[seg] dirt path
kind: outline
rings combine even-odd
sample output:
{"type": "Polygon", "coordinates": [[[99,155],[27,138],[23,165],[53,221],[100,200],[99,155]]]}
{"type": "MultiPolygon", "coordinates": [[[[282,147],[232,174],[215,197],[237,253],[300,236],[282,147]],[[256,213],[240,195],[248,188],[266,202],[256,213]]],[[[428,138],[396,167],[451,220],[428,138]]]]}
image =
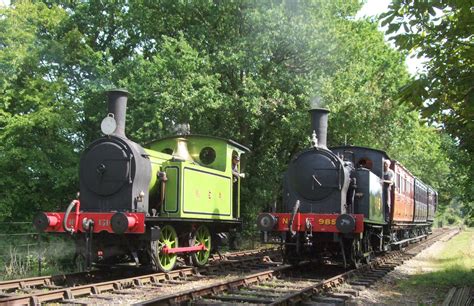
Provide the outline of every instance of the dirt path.
{"type": "Polygon", "coordinates": [[[432,272],[439,270],[433,263],[439,253],[443,250],[446,243],[451,237],[449,237],[437,242],[400,266],[396,268],[384,277],[382,280],[378,281],[369,288],[359,292],[359,297],[351,301],[350,305],[434,305],[441,304],[448,291],[435,288],[408,293],[398,286],[400,281],[409,279],[412,275],[432,272]]]}

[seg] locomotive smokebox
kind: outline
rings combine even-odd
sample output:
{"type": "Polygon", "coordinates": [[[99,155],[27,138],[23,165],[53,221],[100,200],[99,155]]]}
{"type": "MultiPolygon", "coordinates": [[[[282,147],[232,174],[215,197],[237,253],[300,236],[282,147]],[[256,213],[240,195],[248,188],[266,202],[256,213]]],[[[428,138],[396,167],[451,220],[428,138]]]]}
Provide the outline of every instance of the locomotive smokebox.
{"type": "Polygon", "coordinates": [[[128,95],[128,91],[121,89],[113,89],[108,92],[108,112],[113,114],[117,125],[115,130],[113,134],[118,137],[127,138],[125,134],[126,112],[128,95]]]}
{"type": "Polygon", "coordinates": [[[311,118],[311,132],[315,131],[318,142],[319,147],[327,148],[327,136],[328,118],[329,110],[322,108],[314,108],[309,111],[311,118]]]}

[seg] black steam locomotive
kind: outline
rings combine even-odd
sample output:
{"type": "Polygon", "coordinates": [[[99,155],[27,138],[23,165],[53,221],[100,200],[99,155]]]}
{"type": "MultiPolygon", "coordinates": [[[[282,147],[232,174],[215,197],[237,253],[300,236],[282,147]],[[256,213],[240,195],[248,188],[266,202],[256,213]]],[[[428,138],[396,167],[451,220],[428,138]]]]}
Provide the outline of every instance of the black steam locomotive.
{"type": "Polygon", "coordinates": [[[342,146],[328,149],[326,145],[327,125],[329,111],[325,109],[310,109],[313,132],[311,142],[311,147],[296,154],[288,166],[283,179],[282,212],[261,213],[257,219],[257,225],[262,232],[262,243],[280,243],[284,248],[285,259],[292,262],[308,259],[341,258],[345,266],[358,265],[363,261],[370,261],[370,257],[376,252],[381,252],[408,242],[425,237],[430,233],[437,202],[437,195],[436,191],[416,178],[398,162],[392,159],[383,151],[369,148],[352,146],[342,146]],[[383,179],[385,173],[389,171],[387,167],[391,169],[394,178],[391,182],[383,179]]]}

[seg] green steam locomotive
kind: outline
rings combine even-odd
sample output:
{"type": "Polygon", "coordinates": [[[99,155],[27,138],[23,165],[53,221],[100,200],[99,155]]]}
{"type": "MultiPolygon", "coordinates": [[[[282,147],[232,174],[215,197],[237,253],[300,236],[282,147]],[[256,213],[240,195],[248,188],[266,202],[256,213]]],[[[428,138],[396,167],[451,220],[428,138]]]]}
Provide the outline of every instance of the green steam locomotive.
{"type": "Polygon", "coordinates": [[[239,165],[235,160],[239,160],[241,155],[250,151],[246,147],[231,140],[216,137],[186,134],[168,137],[150,143],[143,147],[127,138],[125,134],[125,120],[128,92],[124,90],[113,90],[108,92],[108,114],[100,124],[104,136],[91,143],[83,153],[80,162],[80,197],[71,202],[65,212],[39,212],[32,221],[38,231],[70,235],[75,242],[75,263],[88,269],[93,264],[112,265],[125,262],[134,262],[138,265],[150,265],[161,271],[170,271],[175,267],[178,256],[197,266],[205,265],[213,249],[226,243],[229,232],[239,231],[241,227],[240,210],[240,184],[242,175],[238,175],[239,165]]]}

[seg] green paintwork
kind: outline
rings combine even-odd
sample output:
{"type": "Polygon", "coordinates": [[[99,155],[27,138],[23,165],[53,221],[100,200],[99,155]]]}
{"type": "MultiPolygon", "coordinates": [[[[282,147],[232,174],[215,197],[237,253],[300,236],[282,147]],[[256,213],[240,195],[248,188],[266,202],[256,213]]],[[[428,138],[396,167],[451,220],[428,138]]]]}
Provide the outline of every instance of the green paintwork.
{"type": "MultiPolygon", "coordinates": [[[[150,149],[160,152],[170,148],[175,156],[178,150],[178,140],[183,138],[187,140],[187,146],[189,154],[195,164],[200,164],[206,167],[225,172],[230,165],[227,156],[229,144],[223,139],[200,136],[187,135],[171,138],[167,138],[153,142],[149,145],[150,149]],[[216,153],[216,157],[213,163],[206,165],[200,160],[201,150],[206,147],[210,147],[214,149],[216,153]]],[[[235,149],[239,152],[241,150],[235,149]]]]}
{"type": "Polygon", "coordinates": [[[179,165],[168,165],[162,168],[166,172],[168,179],[166,185],[165,204],[161,212],[168,214],[178,213],[179,201],[179,193],[180,189],[179,186],[181,182],[179,175],[180,172],[179,165]]]}
{"type": "Polygon", "coordinates": [[[167,138],[150,143],[146,151],[149,155],[152,165],[152,180],[150,184],[150,195],[157,194],[161,183],[157,180],[157,172],[162,171],[166,172],[167,180],[165,187],[165,203],[159,207],[160,217],[185,218],[194,218],[220,220],[232,220],[240,217],[240,178],[237,184],[237,203],[233,203],[233,187],[232,164],[231,159],[233,154],[243,154],[244,150],[233,143],[224,139],[211,137],[187,135],[167,138]],[[211,147],[215,152],[215,161],[206,165],[200,160],[201,149],[211,147]],[[174,155],[162,153],[166,149],[172,150],[174,155]]]}
{"type": "Polygon", "coordinates": [[[374,174],[370,172],[370,186],[369,190],[370,194],[369,205],[369,213],[370,211],[369,217],[370,221],[376,223],[384,223],[383,207],[382,198],[382,187],[379,178],[374,174]]]}
{"type": "Polygon", "coordinates": [[[157,180],[156,173],[159,172],[164,162],[165,162],[172,159],[171,155],[166,154],[149,149],[145,149],[145,152],[149,155],[152,167],[152,174],[150,183],[149,188],[150,186],[150,190],[156,190],[156,184],[157,180]]]}
{"type": "Polygon", "coordinates": [[[356,213],[364,214],[364,220],[371,223],[382,224],[384,223],[382,199],[382,186],[379,177],[367,169],[361,168],[356,170],[357,188],[356,193],[358,194],[355,199],[356,201],[356,213]]]}
{"type": "Polygon", "coordinates": [[[215,171],[210,171],[201,167],[192,167],[186,166],[183,170],[183,203],[182,212],[191,217],[199,217],[204,214],[209,215],[218,215],[222,218],[231,218],[232,209],[232,182],[231,178],[215,171]]]}

